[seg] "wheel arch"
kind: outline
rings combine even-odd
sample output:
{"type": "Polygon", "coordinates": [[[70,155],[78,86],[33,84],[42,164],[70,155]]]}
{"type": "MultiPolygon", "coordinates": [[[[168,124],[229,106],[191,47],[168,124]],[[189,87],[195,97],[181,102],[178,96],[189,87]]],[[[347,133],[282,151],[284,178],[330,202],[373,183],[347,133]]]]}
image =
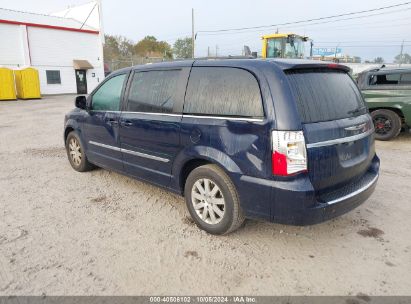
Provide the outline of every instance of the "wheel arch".
{"type": "Polygon", "coordinates": [[[74,128],[72,126],[68,126],[65,128],[64,135],[64,142],[66,142],[68,135],[70,132],[74,131],[74,128]]]}
{"type": "Polygon", "coordinates": [[[174,184],[174,188],[179,192],[183,194],[184,192],[185,183],[189,174],[196,168],[203,165],[209,164],[213,164],[217,166],[230,176],[230,173],[240,173],[241,171],[235,162],[227,155],[220,151],[213,148],[207,147],[195,147],[195,149],[181,153],[176,159],[173,166],[174,177],[175,179],[174,184]]]}
{"type": "Polygon", "coordinates": [[[183,166],[180,172],[178,181],[180,193],[184,193],[184,190],[185,184],[190,173],[197,168],[201,166],[214,163],[209,160],[208,160],[201,158],[195,158],[187,161],[183,166]]]}
{"type": "Polygon", "coordinates": [[[77,121],[75,119],[71,118],[66,121],[64,131],[64,141],[66,141],[68,134],[73,131],[79,131],[79,125],[77,121]]]}

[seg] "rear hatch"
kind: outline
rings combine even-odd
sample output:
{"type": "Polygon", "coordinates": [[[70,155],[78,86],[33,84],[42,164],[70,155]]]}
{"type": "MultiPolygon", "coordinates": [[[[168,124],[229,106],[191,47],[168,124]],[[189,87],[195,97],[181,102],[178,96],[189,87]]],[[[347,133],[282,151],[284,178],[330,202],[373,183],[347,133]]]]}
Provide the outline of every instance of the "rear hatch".
{"type": "Polygon", "coordinates": [[[294,69],[285,71],[290,84],[302,123],[307,149],[308,171],[312,183],[318,194],[326,193],[335,189],[354,182],[366,172],[370,165],[375,154],[372,119],[369,115],[360,92],[357,86],[345,70],[336,68],[311,68],[294,69]]]}

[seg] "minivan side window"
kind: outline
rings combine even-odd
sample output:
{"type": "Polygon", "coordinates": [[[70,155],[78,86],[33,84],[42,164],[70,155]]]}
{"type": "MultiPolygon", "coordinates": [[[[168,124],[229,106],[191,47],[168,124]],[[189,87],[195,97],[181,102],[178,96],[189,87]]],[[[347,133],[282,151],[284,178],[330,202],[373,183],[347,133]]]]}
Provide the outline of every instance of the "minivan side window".
{"type": "Polygon", "coordinates": [[[126,75],[127,74],[120,74],[122,75],[115,76],[106,81],[92,96],[92,110],[105,111],[120,111],[120,103],[122,91],[126,75]]]}
{"type": "Polygon", "coordinates": [[[135,112],[164,113],[168,113],[173,111],[174,102],[181,70],[163,70],[161,71],[148,71],[136,72],[133,77],[130,87],[130,89],[126,111],[135,112]]]}
{"type": "Polygon", "coordinates": [[[185,99],[184,114],[193,114],[223,116],[256,117],[263,117],[264,115],[261,94],[258,82],[254,76],[249,72],[245,70],[237,68],[219,67],[194,67],[191,71],[185,99]]]}

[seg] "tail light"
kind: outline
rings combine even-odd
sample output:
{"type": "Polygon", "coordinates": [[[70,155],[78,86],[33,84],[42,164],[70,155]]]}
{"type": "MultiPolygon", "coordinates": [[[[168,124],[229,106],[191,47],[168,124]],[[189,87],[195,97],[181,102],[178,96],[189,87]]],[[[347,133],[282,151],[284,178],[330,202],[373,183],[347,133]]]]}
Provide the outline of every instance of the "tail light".
{"type": "Polygon", "coordinates": [[[304,135],[302,131],[272,131],[272,173],[275,175],[286,176],[293,175],[297,173],[307,171],[307,156],[304,135]]]}

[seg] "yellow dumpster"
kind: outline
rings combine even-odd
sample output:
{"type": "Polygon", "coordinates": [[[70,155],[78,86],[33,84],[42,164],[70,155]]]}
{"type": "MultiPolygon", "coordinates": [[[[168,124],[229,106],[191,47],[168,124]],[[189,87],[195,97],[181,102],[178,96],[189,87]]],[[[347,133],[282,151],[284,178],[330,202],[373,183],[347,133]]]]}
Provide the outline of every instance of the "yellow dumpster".
{"type": "Polygon", "coordinates": [[[33,68],[25,68],[27,69],[16,70],[14,71],[15,75],[15,80],[17,93],[17,97],[21,99],[34,99],[41,98],[40,87],[39,74],[37,70],[33,68]]]}
{"type": "Polygon", "coordinates": [[[15,88],[13,71],[11,69],[5,68],[0,68],[0,100],[15,100],[16,98],[16,93],[15,88]]]}

